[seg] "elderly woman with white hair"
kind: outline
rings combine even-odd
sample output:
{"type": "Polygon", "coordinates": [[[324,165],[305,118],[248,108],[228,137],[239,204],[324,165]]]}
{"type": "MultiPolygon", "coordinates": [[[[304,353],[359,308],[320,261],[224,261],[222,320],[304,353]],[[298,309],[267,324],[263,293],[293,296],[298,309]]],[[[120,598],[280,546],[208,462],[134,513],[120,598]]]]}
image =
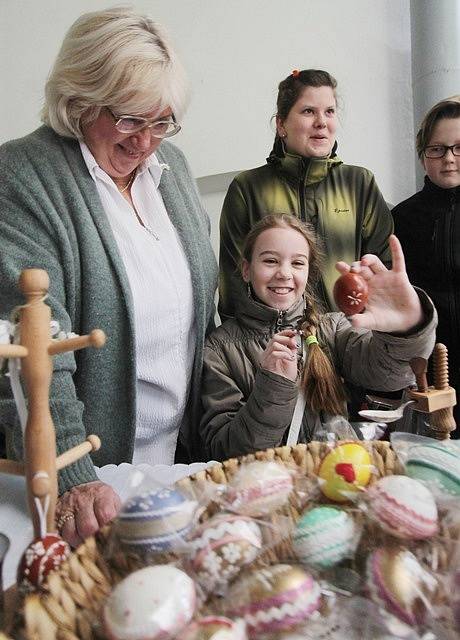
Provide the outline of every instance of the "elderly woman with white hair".
{"type": "MultiPolygon", "coordinates": [[[[16,284],[21,270],[33,267],[46,269],[50,277],[49,306],[62,331],[84,334],[96,327],[103,329],[109,340],[102,351],[89,349],[55,357],[51,394],[51,410],[56,429],[58,453],[82,442],[89,433],[100,435],[102,446],[92,459],[88,456],[60,472],[58,509],[63,536],[74,545],[115,516],[120,500],[110,487],[97,480],[93,465],[128,462],[168,463],[198,458],[199,391],[204,338],[213,321],[213,302],[217,269],[209,238],[209,223],[182,152],[164,140],[179,131],[187,94],[184,72],[162,28],[148,18],[127,9],[117,8],[82,15],[68,31],[47,83],[42,118],[44,125],[25,137],[0,146],[0,235],[3,243],[0,258],[0,317],[5,317],[21,301],[16,284]]],[[[13,456],[21,456],[20,428],[7,379],[0,379],[0,423],[5,430],[13,456]]]]}

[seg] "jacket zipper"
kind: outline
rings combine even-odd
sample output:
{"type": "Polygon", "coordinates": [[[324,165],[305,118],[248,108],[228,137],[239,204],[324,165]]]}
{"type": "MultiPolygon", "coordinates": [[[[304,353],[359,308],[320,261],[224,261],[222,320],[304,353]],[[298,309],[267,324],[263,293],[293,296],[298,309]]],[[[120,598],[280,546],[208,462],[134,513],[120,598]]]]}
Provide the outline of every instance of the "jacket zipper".
{"type": "Polygon", "coordinates": [[[305,196],[305,189],[304,182],[301,181],[299,185],[299,203],[300,207],[299,216],[302,221],[306,222],[305,196]]]}
{"type": "Polygon", "coordinates": [[[275,324],[275,331],[273,332],[277,333],[281,330],[284,324],[284,320],[286,313],[286,311],[282,310],[278,311],[278,317],[275,324]]]}

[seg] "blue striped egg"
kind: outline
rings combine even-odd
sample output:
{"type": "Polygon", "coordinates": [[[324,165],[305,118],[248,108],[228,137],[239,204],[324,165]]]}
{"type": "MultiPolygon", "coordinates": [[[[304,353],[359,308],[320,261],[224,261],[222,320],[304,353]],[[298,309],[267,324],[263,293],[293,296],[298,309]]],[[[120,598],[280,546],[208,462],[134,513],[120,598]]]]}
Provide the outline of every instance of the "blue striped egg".
{"type": "Polygon", "coordinates": [[[197,503],[175,489],[165,488],[161,488],[151,491],[145,492],[130,499],[125,503],[120,512],[116,524],[116,531],[119,539],[126,549],[139,553],[171,551],[183,545],[185,539],[193,524],[196,511],[197,503]]]}
{"type": "Polygon", "coordinates": [[[315,569],[326,569],[334,566],[344,559],[353,555],[359,541],[359,530],[352,516],[346,511],[335,507],[325,506],[318,506],[304,513],[297,523],[293,538],[294,549],[301,563],[315,569]]]}
{"type": "Polygon", "coordinates": [[[460,446],[453,443],[432,443],[412,446],[409,451],[405,466],[407,475],[421,481],[428,486],[435,496],[447,497],[460,497],[460,446]]]}

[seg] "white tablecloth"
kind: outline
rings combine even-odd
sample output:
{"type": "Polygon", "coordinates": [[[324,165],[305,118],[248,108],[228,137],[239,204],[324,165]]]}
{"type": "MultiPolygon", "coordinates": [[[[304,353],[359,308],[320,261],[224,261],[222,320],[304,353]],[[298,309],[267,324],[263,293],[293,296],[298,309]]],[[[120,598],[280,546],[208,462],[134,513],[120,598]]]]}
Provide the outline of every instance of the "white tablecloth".
{"type": "MultiPolygon", "coordinates": [[[[3,568],[3,586],[5,590],[16,582],[17,565],[23,552],[33,538],[33,528],[28,513],[24,478],[0,473],[0,532],[6,535],[10,541],[10,548],[6,556],[3,568]]],[[[110,465],[95,469],[98,476],[101,480],[112,486],[124,501],[143,480],[147,476],[152,485],[170,486],[180,479],[213,465],[214,461],[206,463],[194,463],[190,465],[179,464],[171,466],[165,465],[152,466],[145,464],[135,466],[125,463],[118,466],[110,465]]]]}

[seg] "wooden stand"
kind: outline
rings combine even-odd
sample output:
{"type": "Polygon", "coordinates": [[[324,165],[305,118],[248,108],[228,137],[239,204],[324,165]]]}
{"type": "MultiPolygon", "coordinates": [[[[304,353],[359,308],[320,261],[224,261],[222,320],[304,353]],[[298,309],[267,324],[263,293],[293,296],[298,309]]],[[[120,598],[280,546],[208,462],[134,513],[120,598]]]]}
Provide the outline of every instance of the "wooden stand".
{"type": "Polygon", "coordinates": [[[408,390],[408,398],[416,402],[411,409],[429,414],[430,427],[435,437],[441,440],[450,438],[450,433],[457,427],[453,415],[453,408],[456,404],[456,390],[449,386],[448,373],[448,358],[446,345],[437,343],[433,353],[434,375],[434,386],[427,387],[426,374],[426,361],[422,359],[415,359],[410,363],[416,376],[417,390],[408,390]]]}
{"type": "Polygon", "coordinates": [[[26,478],[28,503],[33,523],[35,537],[40,537],[40,521],[35,502],[36,497],[42,502],[46,496],[50,496],[46,519],[47,532],[55,531],[55,512],[57,496],[57,471],[74,462],[86,454],[101,447],[98,436],[89,436],[86,442],[73,448],[56,458],[56,444],[55,431],[49,407],[49,395],[53,370],[52,355],[75,350],[90,346],[101,348],[105,343],[105,334],[99,330],[94,330],[87,336],[80,336],[62,340],[52,340],[50,327],[51,315],[49,306],[44,302],[49,286],[49,278],[45,271],[38,269],[29,269],[22,272],[19,282],[19,286],[27,301],[19,310],[20,344],[0,345],[0,357],[21,358],[21,374],[28,400],[28,417],[24,437],[24,464],[0,459],[0,471],[17,474],[24,474],[26,478]]]}

